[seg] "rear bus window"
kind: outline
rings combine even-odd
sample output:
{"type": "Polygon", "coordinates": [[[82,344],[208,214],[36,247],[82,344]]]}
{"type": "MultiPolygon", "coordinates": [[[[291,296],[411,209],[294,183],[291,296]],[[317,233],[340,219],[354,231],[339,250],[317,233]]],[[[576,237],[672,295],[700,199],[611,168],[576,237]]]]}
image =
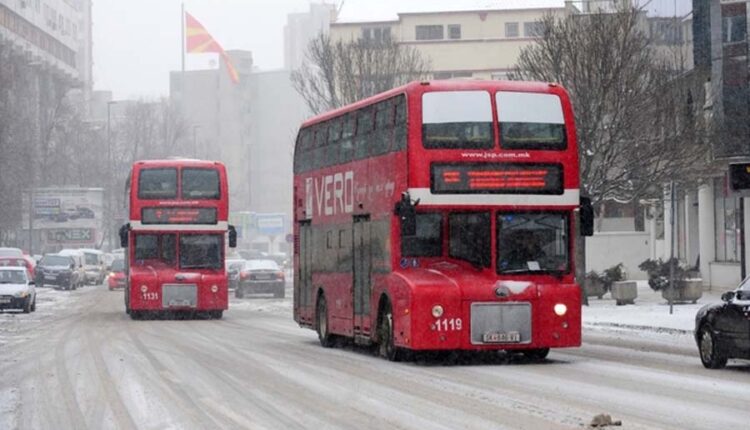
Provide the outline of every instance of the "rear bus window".
{"type": "Polygon", "coordinates": [[[177,197],[177,170],[174,168],[153,168],[149,169],[144,169],[140,171],[138,182],[138,197],[141,199],[172,199],[177,197]]]}
{"type": "Polygon", "coordinates": [[[453,92],[431,92],[423,94],[422,103],[423,115],[422,126],[423,144],[426,149],[491,149],[494,145],[492,130],[492,111],[490,95],[484,91],[455,91],[453,92]]]}
{"type": "Polygon", "coordinates": [[[497,92],[496,98],[501,137],[500,141],[502,149],[553,150],[564,150],[567,146],[561,100],[558,96],[551,94],[528,93],[518,92],[497,92]]]}
{"type": "Polygon", "coordinates": [[[182,168],[182,199],[220,199],[220,187],[219,174],[217,170],[213,169],[182,168]]]}

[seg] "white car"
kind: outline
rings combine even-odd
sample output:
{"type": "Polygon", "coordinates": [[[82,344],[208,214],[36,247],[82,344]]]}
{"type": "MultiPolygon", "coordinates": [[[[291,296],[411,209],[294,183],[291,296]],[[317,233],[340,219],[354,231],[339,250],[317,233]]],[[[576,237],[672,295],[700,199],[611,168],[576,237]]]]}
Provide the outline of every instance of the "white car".
{"type": "Polygon", "coordinates": [[[23,267],[4,266],[6,267],[0,267],[0,309],[18,309],[26,313],[35,311],[36,305],[36,295],[34,282],[29,278],[27,270],[23,267]]]}

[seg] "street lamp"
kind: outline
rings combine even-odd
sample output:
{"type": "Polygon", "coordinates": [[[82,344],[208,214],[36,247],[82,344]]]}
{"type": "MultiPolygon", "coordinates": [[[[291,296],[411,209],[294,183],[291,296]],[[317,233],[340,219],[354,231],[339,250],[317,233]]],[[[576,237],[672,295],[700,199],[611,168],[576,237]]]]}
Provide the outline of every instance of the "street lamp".
{"type": "Polygon", "coordinates": [[[117,101],[107,101],[107,170],[106,174],[107,178],[107,206],[106,227],[107,241],[111,250],[113,249],[112,234],[112,227],[111,223],[113,218],[112,213],[112,196],[113,188],[112,183],[113,169],[112,165],[111,120],[111,106],[118,103],[117,101]]]}
{"type": "Polygon", "coordinates": [[[192,129],[193,133],[193,158],[198,158],[197,153],[197,135],[196,131],[200,128],[200,125],[193,125],[192,129]]]}

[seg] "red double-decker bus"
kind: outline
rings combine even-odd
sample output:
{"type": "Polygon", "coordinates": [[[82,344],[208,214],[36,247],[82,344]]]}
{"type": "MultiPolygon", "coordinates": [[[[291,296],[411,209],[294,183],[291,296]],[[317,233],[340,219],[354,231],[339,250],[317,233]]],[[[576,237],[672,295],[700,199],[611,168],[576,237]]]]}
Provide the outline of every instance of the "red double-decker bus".
{"type": "Polygon", "coordinates": [[[225,238],[228,232],[229,247],[235,246],[236,236],[232,227],[228,225],[228,186],[225,166],[218,162],[183,159],[137,161],[132,167],[126,187],[129,198],[129,223],[120,229],[121,246],[127,247],[125,301],[126,312],[134,319],[149,315],[171,312],[206,313],[215,318],[221,318],[224,310],[228,309],[228,282],[224,264],[225,238]]]}
{"type": "Polygon", "coordinates": [[[590,202],[580,198],[578,157],[572,108],[566,91],[556,84],[494,81],[431,81],[412,83],[308,120],[302,125],[296,143],[294,173],[294,318],[301,326],[316,329],[322,346],[332,346],[335,337],[349,338],[360,344],[377,344],[382,356],[395,361],[406,351],[453,350],[512,350],[543,360],[550,348],[579,346],[581,341],[580,289],[575,280],[574,247],[579,225],[574,222],[579,206],[587,235],[592,226],[590,202]]]}

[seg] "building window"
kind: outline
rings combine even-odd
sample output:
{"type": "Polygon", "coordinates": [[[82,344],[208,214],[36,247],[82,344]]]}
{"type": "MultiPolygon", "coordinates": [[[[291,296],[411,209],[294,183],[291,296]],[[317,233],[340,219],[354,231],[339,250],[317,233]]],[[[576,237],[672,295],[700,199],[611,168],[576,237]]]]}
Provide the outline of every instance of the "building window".
{"type": "Polygon", "coordinates": [[[444,39],[444,27],[441,25],[417,25],[416,28],[416,40],[440,40],[444,39]]]}
{"type": "Polygon", "coordinates": [[[657,18],[650,20],[650,33],[652,41],[658,44],[671,45],[678,45],[683,43],[683,39],[682,28],[678,19],[672,18],[657,18]]]}
{"type": "Polygon", "coordinates": [[[372,43],[386,43],[391,41],[390,27],[366,27],[362,29],[362,38],[365,42],[372,43]]]}
{"type": "Polygon", "coordinates": [[[514,38],[519,36],[519,24],[516,22],[508,22],[510,23],[505,23],[505,37],[510,38],[514,38]]]}
{"type": "Polygon", "coordinates": [[[449,39],[461,39],[461,27],[458,23],[453,25],[448,25],[448,35],[449,39]]]}
{"type": "Polygon", "coordinates": [[[728,16],[723,17],[722,34],[724,44],[725,43],[741,42],[746,40],[747,26],[747,19],[745,14],[740,15],[728,16]]]}
{"type": "Polygon", "coordinates": [[[524,33],[525,37],[541,37],[543,34],[543,24],[540,22],[524,22],[524,33]]]}
{"type": "Polygon", "coordinates": [[[738,222],[738,211],[739,205],[738,198],[728,196],[725,180],[723,178],[714,180],[714,204],[716,261],[738,262],[740,258],[739,252],[740,248],[740,231],[738,222]]]}

